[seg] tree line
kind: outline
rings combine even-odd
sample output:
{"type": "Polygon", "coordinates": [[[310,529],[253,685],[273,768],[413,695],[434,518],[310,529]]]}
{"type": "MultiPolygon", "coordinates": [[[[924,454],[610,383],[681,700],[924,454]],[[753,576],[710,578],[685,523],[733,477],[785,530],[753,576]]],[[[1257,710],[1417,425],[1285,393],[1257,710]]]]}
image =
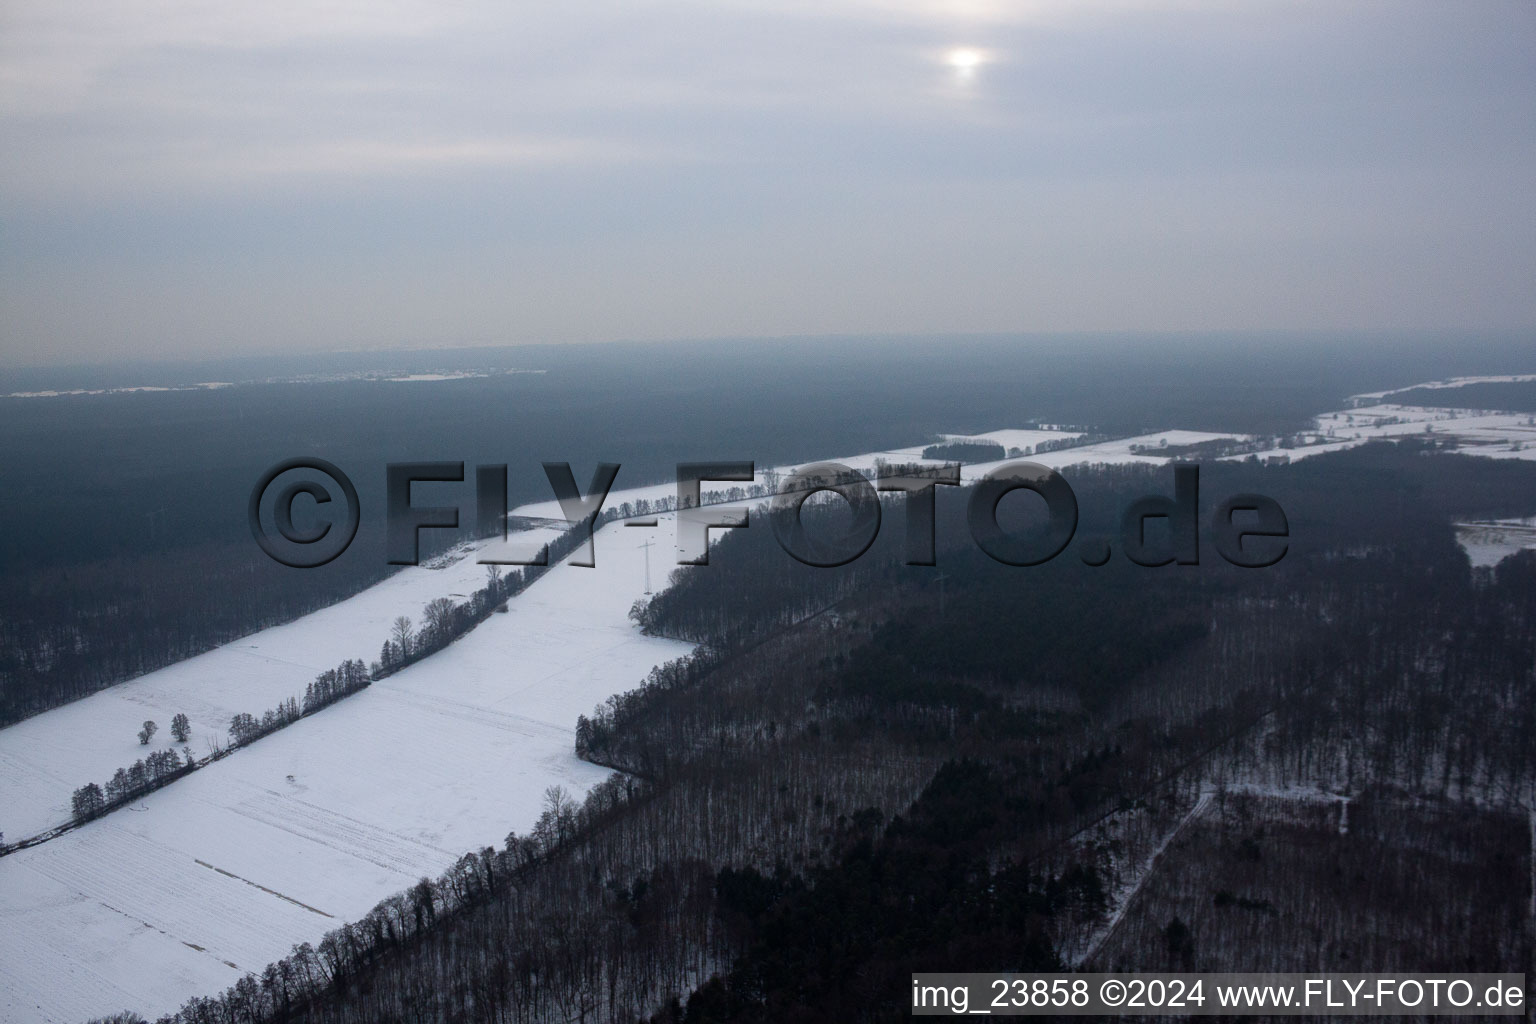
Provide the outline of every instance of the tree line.
{"type": "Polygon", "coordinates": [[[189,750],[184,751],[184,757],[172,748],[151,753],[128,768],[118,768],[104,788],[92,782],[75,790],[71,800],[72,815],[76,822],[85,822],[117,808],[169,783],[196,768],[198,763],[189,750]]]}
{"type": "MultiPolygon", "coordinates": [[[[247,712],[235,713],[228,726],[229,746],[217,746],[201,761],[186,750],[184,764],[179,759],[173,769],[163,755],[152,755],[129,769],[119,769],[113,779],[125,776],[133,781],[129,787],[89,783],[75,790],[71,798],[72,822],[79,825],[113,810],[227,754],[291,724],[439,650],[486,619],[495,610],[505,610],[507,597],[523,590],[546,571],[548,566],[534,566],[504,574],[499,566],[488,565],[486,584],[475,591],[470,601],[461,605],[448,598],[437,598],[425,605],[422,627],[413,631],[409,617],[398,617],[382,647],[380,659],[369,668],[360,660],[348,659],[335,669],[323,671],[307,686],[302,701],[292,696],[258,716],[247,712]]],[[[559,535],[549,546],[549,560],[556,563],[580,544],[584,535],[574,528],[559,535]]],[[[185,715],[177,714],[171,726],[179,742],[185,742],[189,725],[185,715]]],[[[146,721],[139,735],[146,745],[157,729],[156,722],[146,721]]],[[[175,758],[175,751],[162,752],[175,758]]]]}

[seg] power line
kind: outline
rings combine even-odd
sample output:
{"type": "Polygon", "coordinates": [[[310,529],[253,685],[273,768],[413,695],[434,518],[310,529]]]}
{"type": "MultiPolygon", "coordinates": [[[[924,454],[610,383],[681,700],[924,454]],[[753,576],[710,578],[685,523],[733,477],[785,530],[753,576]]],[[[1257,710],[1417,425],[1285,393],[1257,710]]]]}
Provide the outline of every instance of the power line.
{"type": "Polygon", "coordinates": [[[653,543],[649,538],[646,542],[637,546],[644,550],[645,560],[645,593],[648,597],[651,593],[651,587],[649,563],[649,550],[653,543]]]}

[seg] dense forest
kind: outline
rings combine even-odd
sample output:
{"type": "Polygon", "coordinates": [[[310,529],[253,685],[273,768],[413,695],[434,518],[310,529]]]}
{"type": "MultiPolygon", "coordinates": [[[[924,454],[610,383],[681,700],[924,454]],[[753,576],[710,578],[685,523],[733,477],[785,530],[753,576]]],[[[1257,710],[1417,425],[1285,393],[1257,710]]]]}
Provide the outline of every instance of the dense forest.
{"type": "MultiPolygon", "coordinates": [[[[1524,339],[1484,339],[1477,347],[1447,348],[1437,339],[1396,339],[1390,361],[1326,337],[1164,339],[1128,346],[1125,338],[1001,338],[885,339],[879,362],[868,359],[867,339],[658,344],[625,348],[580,345],[315,357],[307,361],[233,360],[218,363],[5,371],[0,392],[226,381],[231,388],[0,399],[0,480],[0,726],[335,602],[386,574],[382,515],[384,463],[423,458],[509,465],[510,504],[550,498],[539,461],[622,462],[619,487],[671,480],[676,462],[732,457],[774,465],[913,444],[943,432],[979,432],[1031,422],[1082,423],[1119,436],[1172,426],[1287,435],[1354,392],[1465,373],[1497,372],[1524,339]],[[266,559],[249,536],[244,509],[253,482],[280,459],[319,454],[353,476],[363,505],[362,529],[346,554],[320,569],[296,572],[266,559]],[[427,383],[391,383],[389,374],[472,368],[488,376],[427,383]],[[1110,357],[1122,371],[1109,380],[1099,371],[1110,357]]],[[[460,502],[470,523],[474,500],[443,486],[443,498],[460,502]]],[[[423,543],[447,546],[455,538],[428,530],[423,543]]]]}
{"type": "Polygon", "coordinates": [[[1007,451],[1002,445],[990,442],[970,442],[953,441],[928,445],[921,454],[924,459],[944,461],[954,461],[968,464],[1000,461],[1006,457],[1007,451]]]}
{"type": "Polygon", "coordinates": [[[1384,401],[1400,404],[1536,414],[1536,382],[1522,381],[1468,383],[1451,388],[1415,388],[1387,395],[1384,401]]]}
{"type": "MultiPolygon", "coordinates": [[[[1126,969],[1529,969],[1531,733],[1536,719],[1536,554],[1474,572],[1453,539],[1452,517],[1531,514],[1536,498],[1536,466],[1443,454],[1423,440],[1373,446],[1282,466],[1230,463],[1201,467],[1205,505],[1240,490],[1273,496],[1290,518],[1290,551],[1271,569],[1238,569],[1204,549],[1200,564],[1142,568],[1117,555],[1098,568],[1068,554],[1028,570],[994,563],[967,536],[962,489],[940,495],[937,568],[904,565],[897,530],[852,565],[819,571],[785,558],[768,530],[733,530],[712,553],[709,569],[680,568],[670,589],[637,613],[653,630],[708,640],[695,656],[663,668],[578,723],[578,753],[617,772],[580,804],[555,789],[535,830],[483,850],[218,997],[193,1000],[173,1020],[193,1022],[588,1021],[669,1022],[868,1021],[905,1019],[910,972],[1108,966],[1126,969]],[[753,601],[726,599],[751,580],[753,601]]],[[[1170,472],[1136,467],[1071,472],[1086,538],[1118,547],[1118,514],[1138,496],[1171,491],[1170,472]]]]}

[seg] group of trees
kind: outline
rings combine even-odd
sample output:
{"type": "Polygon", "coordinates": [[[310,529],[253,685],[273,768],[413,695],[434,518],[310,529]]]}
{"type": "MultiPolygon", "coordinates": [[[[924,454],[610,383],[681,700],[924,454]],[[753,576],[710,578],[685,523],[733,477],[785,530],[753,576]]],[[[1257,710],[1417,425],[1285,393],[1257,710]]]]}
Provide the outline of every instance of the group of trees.
{"type": "Polygon", "coordinates": [[[436,598],[423,608],[421,628],[413,632],[413,622],[409,617],[399,616],[393,622],[390,635],[383,643],[378,664],[380,675],[390,674],[441,649],[483,619],[483,615],[475,615],[475,611],[490,599],[480,600],[480,595],[488,588],[501,594],[502,590],[494,581],[475,593],[477,599],[471,605],[460,605],[447,598],[436,598]]]}
{"type": "MultiPolygon", "coordinates": [[[[190,721],[184,713],[177,713],[173,718],[171,724],[171,733],[178,743],[186,743],[190,733],[190,721]]],[[[140,745],[148,745],[158,731],[158,724],[152,720],[145,720],[138,735],[140,745]]]]}
{"type": "MultiPolygon", "coordinates": [[[[763,479],[751,483],[723,486],[719,483],[708,483],[700,496],[700,504],[723,504],[772,497],[777,492],[781,482],[779,471],[772,469],[766,469],[757,474],[763,479]]],[[[601,512],[598,521],[604,523],[615,520],[675,512],[680,505],[675,494],[665,494],[653,499],[642,498],[622,502],[601,512]]],[[[693,507],[690,499],[682,504],[683,508],[693,507]]]]}
{"type": "MultiPolygon", "coordinates": [[[[91,782],[76,789],[71,796],[72,819],[76,824],[88,821],[158,788],[196,768],[198,764],[190,749],[184,747],[181,755],[172,749],[153,752],[126,768],[119,768],[103,787],[91,782]]],[[[185,715],[178,713],[172,720],[172,733],[178,742],[185,742],[190,732],[190,723],[185,715]]],[[[154,721],[146,719],[138,735],[141,745],[148,745],[159,728],[154,721]]]]}
{"type": "Polygon", "coordinates": [[[1084,432],[1068,437],[1046,439],[1032,446],[1020,450],[1019,454],[1026,456],[1064,450],[1101,442],[1109,439],[1108,435],[1084,428],[1084,432]]]}
{"type": "Polygon", "coordinates": [[[151,753],[128,768],[119,768],[103,787],[91,782],[77,789],[72,793],[71,806],[73,818],[76,822],[88,821],[165,785],[197,767],[197,761],[188,748],[179,753],[168,748],[151,753]]]}
{"type": "Polygon", "coordinates": [[[336,669],[321,672],[306,688],[302,705],[302,714],[310,714],[336,701],[369,685],[370,679],[368,671],[360,660],[347,660],[336,669]]]}
{"type": "Polygon", "coordinates": [[[245,745],[318,711],[332,703],[367,687],[372,681],[368,670],[361,660],[349,659],[337,667],[320,673],[306,687],[302,704],[296,697],[290,697],[264,713],[260,719],[249,713],[238,713],[232,719],[228,731],[233,746],[245,745]]]}
{"type": "Polygon", "coordinates": [[[696,685],[715,668],[721,657],[708,649],[703,649],[690,656],[674,660],[653,668],[645,681],[636,689],[613,695],[595,708],[591,717],[579,714],[576,724],[575,749],[578,756],[595,763],[616,767],[639,777],[651,777],[666,769],[665,756],[659,756],[653,765],[650,751],[628,748],[624,742],[631,719],[651,712],[660,694],[672,691],[681,691],[696,685]]]}
{"type": "Polygon", "coordinates": [[[107,809],[105,798],[100,786],[93,782],[76,789],[72,795],[72,811],[75,821],[86,821],[98,816],[107,809]]]}
{"type": "Polygon", "coordinates": [[[195,759],[190,750],[184,749],[180,754],[171,748],[167,749],[150,754],[127,769],[119,768],[107,783],[105,789],[106,802],[110,805],[136,798],[156,788],[195,765],[195,759]]]}
{"type": "Polygon", "coordinates": [[[972,441],[948,441],[927,446],[921,454],[924,459],[970,464],[1000,461],[1007,457],[1007,451],[1003,445],[994,442],[972,441]]]}
{"type": "Polygon", "coordinates": [[[232,745],[238,747],[252,742],[298,720],[303,715],[296,698],[290,697],[267,711],[259,718],[250,713],[240,712],[232,717],[228,730],[232,745]]]}

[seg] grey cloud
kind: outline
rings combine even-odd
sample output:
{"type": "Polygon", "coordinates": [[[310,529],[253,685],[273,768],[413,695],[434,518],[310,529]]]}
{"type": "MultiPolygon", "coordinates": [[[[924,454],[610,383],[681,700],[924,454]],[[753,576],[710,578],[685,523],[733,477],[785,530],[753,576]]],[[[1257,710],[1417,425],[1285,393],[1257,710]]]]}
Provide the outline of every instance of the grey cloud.
{"type": "Polygon", "coordinates": [[[322,18],[300,4],[226,10],[166,1],[123,6],[29,2],[8,4],[0,44],[0,312],[8,321],[0,359],[11,362],[319,346],[835,332],[1446,326],[1521,327],[1536,322],[1536,188],[1528,171],[1536,152],[1536,9],[1525,3],[983,3],[460,5],[338,5],[322,18]],[[961,45],[988,58],[968,79],[944,62],[961,45]]]}

